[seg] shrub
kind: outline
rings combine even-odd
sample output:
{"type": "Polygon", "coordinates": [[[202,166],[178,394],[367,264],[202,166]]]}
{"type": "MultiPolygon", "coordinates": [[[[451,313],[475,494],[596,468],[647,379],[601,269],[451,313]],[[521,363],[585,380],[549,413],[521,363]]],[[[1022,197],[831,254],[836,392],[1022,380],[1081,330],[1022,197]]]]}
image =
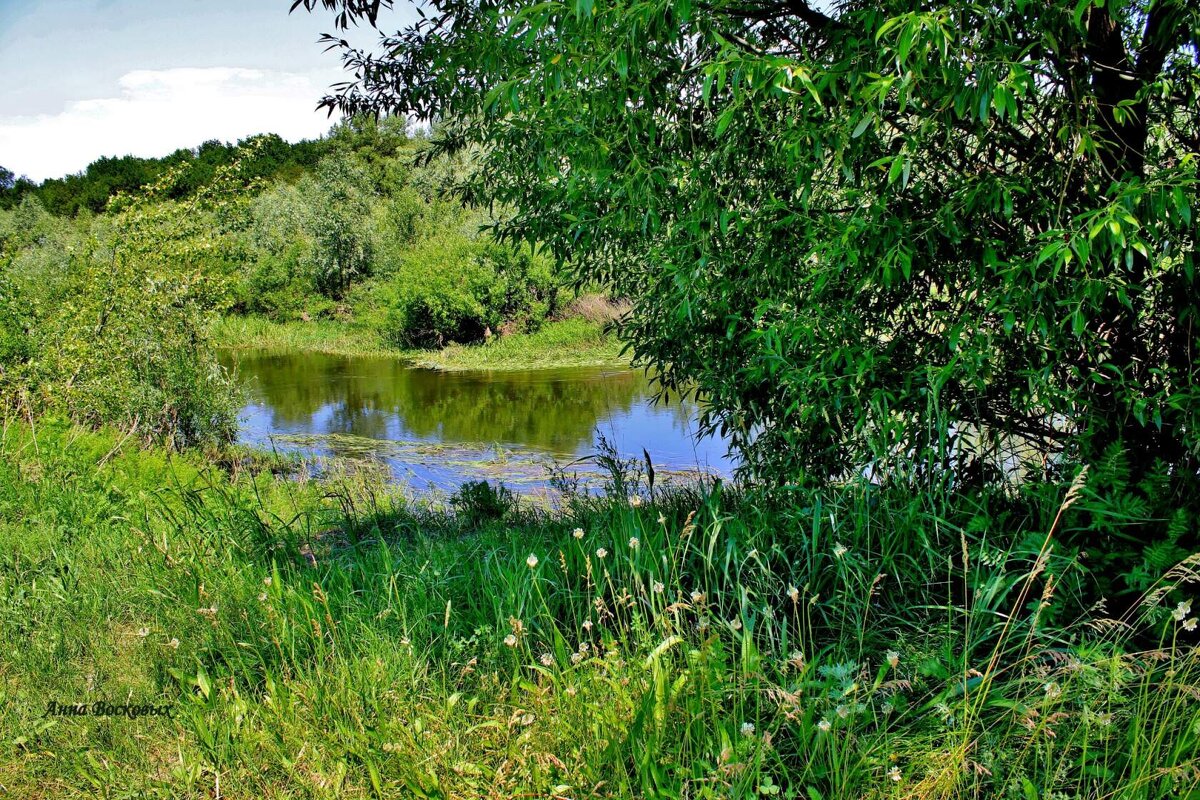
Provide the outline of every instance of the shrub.
{"type": "Polygon", "coordinates": [[[489,241],[454,235],[444,235],[426,241],[404,253],[391,284],[383,335],[389,342],[404,347],[439,347],[450,341],[469,342],[484,338],[486,330],[498,328],[501,323],[514,321],[526,329],[536,328],[557,306],[557,290],[549,261],[525,249],[516,249],[489,241]]]}
{"type": "Polygon", "coordinates": [[[237,429],[233,388],[206,340],[207,311],[200,298],[204,288],[189,280],[146,275],[143,264],[123,258],[105,262],[86,252],[76,255],[61,283],[39,295],[30,285],[0,298],[0,319],[4,324],[4,389],[9,401],[26,401],[37,411],[54,411],[92,425],[115,424],[176,447],[230,440],[237,429]],[[21,326],[20,336],[14,330],[13,320],[21,326]]]}
{"type": "Polygon", "coordinates": [[[245,184],[235,166],[221,170],[213,185],[184,202],[162,199],[175,180],[170,173],[140,197],[116,199],[111,217],[78,227],[71,239],[53,246],[53,259],[38,261],[41,239],[26,241],[15,254],[0,256],[0,346],[4,360],[0,383],[7,406],[22,404],[33,412],[54,412],[93,426],[111,424],[176,447],[230,440],[236,429],[236,402],[231,383],[216,360],[206,334],[212,313],[228,305],[229,283],[225,273],[212,267],[225,257],[215,257],[248,222],[245,184]]]}
{"type": "Polygon", "coordinates": [[[502,484],[498,484],[494,487],[487,481],[468,481],[461,485],[460,489],[451,496],[449,501],[459,518],[469,526],[503,519],[515,511],[517,504],[516,496],[502,484]]]}
{"type": "Polygon", "coordinates": [[[243,284],[244,298],[242,305],[245,309],[264,314],[274,319],[296,319],[304,306],[309,287],[298,268],[307,256],[307,248],[304,242],[296,242],[277,253],[263,253],[259,255],[243,284]]]}

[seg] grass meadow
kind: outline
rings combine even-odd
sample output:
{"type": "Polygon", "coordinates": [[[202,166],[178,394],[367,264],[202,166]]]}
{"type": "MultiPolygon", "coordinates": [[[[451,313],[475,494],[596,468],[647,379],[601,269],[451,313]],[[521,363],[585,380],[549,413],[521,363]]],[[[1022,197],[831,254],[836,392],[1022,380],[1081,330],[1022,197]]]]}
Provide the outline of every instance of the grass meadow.
{"type": "Polygon", "coordinates": [[[8,421],[0,449],[0,793],[10,797],[315,798],[629,798],[1187,798],[1200,794],[1200,664],[1190,641],[1199,558],[1174,566],[1121,613],[1089,601],[1087,556],[1058,542],[1077,505],[1089,502],[1086,477],[1054,495],[904,496],[857,484],[765,502],[746,490],[714,485],[660,492],[629,464],[614,463],[606,496],[568,495],[554,512],[527,506],[489,487],[461,493],[449,505],[414,499],[351,471],[313,482],[268,459],[228,458],[221,467],[53,421],[8,421]],[[46,710],[96,703],[168,708],[169,715],[68,715],[46,710]]]}

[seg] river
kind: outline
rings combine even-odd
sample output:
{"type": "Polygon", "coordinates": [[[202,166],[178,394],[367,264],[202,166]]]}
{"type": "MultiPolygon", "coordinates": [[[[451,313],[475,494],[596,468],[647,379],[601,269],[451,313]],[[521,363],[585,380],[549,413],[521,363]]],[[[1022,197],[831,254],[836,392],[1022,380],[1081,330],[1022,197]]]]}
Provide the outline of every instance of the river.
{"type": "MultiPolygon", "coordinates": [[[[417,368],[397,359],[337,356],[306,352],[244,351],[221,356],[245,388],[246,402],[240,413],[239,442],[250,446],[306,456],[318,464],[332,457],[383,466],[394,480],[418,490],[452,490],[466,480],[497,480],[520,492],[538,492],[548,485],[550,465],[566,464],[596,453],[602,435],[622,457],[643,459],[643,448],[649,453],[657,476],[690,479],[697,473],[726,477],[734,467],[720,438],[697,438],[697,405],[688,401],[652,402],[652,387],[644,373],[627,369],[578,368],[523,371],[443,372],[417,368]]],[[[570,468],[588,483],[598,485],[599,475],[593,462],[583,461],[570,468]]]]}

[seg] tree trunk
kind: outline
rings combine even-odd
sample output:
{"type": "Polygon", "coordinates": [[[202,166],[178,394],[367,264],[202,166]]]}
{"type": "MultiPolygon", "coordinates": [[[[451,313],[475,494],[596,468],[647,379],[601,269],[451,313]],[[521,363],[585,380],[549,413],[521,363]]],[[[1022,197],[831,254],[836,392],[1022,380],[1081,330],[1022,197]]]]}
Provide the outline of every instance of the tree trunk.
{"type": "MultiPolygon", "coordinates": [[[[1091,101],[1095,103],[1099,142],[1098,170],[1090,190],[1096,191],[1097,206],[1115,182],[1145,178],[1149,107],[1144,91],[1157,77],[1170,50],[1176,10],[1170,3],[1161,3],[1148,16],[1141,50],[1136,65],[1126,48],[1119,25],[1106,8],[1096,6],[1089,11],[1085,48],[1090,66],[1091,101]]],[[[1094,407],[1089,409],[1089,430],[1083,458],[1096,459],[1115,441],[1124,444],[1135,480],[1144,476],[1158,459],[1177,464],[1186,454],[1181,443],[1174,411],[1164,406],[1161,427],[1151,419],[1141,422],[1133,418],[1127,402],[1121,399],[1120,382],[1099,384],[1093,393],[1094,407]]],[[[1123,370],[1122,381],[1135,390],[1152,380],[1153,357],[1138,317],[1150,264],[1144,255],[1135,252],[1128,268],[1118,277],[1125,288],[1127,304],[1122,302],[1113,286],[1103,304],[1103,318],[1095,321],[1112,348],[1109,361],[1123,370]]],[[[1188,329],[1182,325],[1167,346],[1168,366],[1193,372],[1188,329]]],[[[1179,288],[1170,294],[1178,312],[1183,312],[1179,288]]]]}

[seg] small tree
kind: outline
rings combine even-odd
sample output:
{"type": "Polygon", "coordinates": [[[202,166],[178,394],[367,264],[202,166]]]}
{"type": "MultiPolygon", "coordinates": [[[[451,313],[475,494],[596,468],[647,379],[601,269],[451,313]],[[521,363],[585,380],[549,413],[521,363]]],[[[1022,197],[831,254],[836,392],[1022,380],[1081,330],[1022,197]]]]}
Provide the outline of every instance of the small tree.
{"type": "Polygon", "coordinates": [[[336,301],[342,299],[354,281],[370,274],[373,252],[370,230],[366,223],[371,213],[369,182],[350,156],[336,155],[324,158],[318,166],[314,182],[305,187],[305,193],[310,194],[312,203],[308,225],[313,244],[311,254],[314,288],[336,301]]]}

